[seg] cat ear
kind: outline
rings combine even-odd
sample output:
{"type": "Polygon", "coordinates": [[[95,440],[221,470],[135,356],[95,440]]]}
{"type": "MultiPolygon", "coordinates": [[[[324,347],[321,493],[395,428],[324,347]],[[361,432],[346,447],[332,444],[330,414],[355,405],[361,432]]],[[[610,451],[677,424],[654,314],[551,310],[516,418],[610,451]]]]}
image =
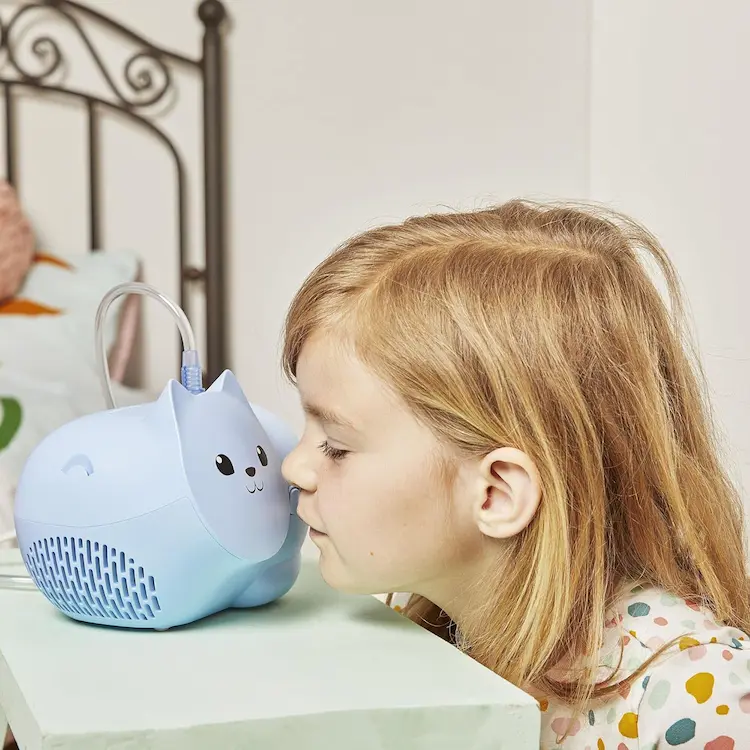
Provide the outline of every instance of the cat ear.
{"type": "Polygon", "coordinates": [[[220,393],[224,393],[229,395],[244,404],[248,404],[248,401],[239,383],[233,373],[229,370],[225,370],[207,390],[207,392],[220,393]]]}
{"type": "Polygon", "coordinates": [[[157,402],[160,409],[164,408],[171,413],[177,413],[182,407],[188,403],[192,396],[182,385],[172,378],[167,384],[157,402]]]}
{"type": "Polygon", "coordinates": [[[277,452],[282,460],[295,448],[299,441],[295,434],[280,417],[257,404],[251,403],[250,405],[256,417],[259,421],[263,429],[275,447],[277,452]]]}

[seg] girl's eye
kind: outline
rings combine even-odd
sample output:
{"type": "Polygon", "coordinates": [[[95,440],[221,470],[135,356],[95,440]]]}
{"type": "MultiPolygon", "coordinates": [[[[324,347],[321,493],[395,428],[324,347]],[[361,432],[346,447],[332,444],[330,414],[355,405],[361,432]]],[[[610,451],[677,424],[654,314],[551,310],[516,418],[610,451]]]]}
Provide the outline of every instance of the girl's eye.
{"type": "Polygon", "coordinates": [[[349,451],[332,447],[327,441],[323,441],[319,446],[320,450],[330,459],[334,461],[340,460],[346,456],[349,452],[349,451]]]}

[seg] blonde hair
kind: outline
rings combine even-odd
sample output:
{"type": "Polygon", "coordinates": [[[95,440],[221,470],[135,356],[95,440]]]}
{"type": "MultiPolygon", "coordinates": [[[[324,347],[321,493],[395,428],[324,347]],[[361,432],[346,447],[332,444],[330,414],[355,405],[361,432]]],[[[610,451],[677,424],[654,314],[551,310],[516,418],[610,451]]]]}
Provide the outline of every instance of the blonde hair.
{"type": "MultiPolygon", "coordinates": [[[[530,456],[538,468],[544,495],[534,522],[510,542],[513,562],[481,582],[482,604],[455,624],[470,655],[506,679],[575,705],[616,691],[622,684],[596,683],[594,663],[557,681],[549,673],[565,656],[593,657],[601,646],[605,612],[628,581],[655,585],[708,607],[724,622],[750,633],[750,600],[746,576],[742,511],[739,496],[722,466],[700,369],[687,335],[677,273],[657,239],[632,219],[600,208],[512,201],[488,210],[424,216],[365,232],[340,246],[313,271],[296,295],[286,319],[283,368],[293,382],[300,351],[312,332],[335,329],[350,336],[360,360],[394,389],[420,420],[464,457],[481,457],[498,446],[513,445],[530,456]],[[650,278],[640,256],[657,264],[669,295],[671,311],[650,278]]],[[[445,631],[452,623],[429,601],[413,596],[406,613],[435,631],[445,631]]]]}

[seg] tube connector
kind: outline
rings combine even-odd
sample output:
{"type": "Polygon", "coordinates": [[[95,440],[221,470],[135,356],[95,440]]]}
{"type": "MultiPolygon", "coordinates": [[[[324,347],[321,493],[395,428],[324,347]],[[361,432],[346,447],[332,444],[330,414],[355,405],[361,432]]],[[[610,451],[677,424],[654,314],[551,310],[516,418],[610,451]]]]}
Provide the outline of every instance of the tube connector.
{"type": "Polygon", "coordinates": [[[203,384],[203,375],[197,350],[193,349],[183,350],[182,356],[181,377],[181,382],[185,389],[192,394],[197,394],[204,391],[203,384]]]}

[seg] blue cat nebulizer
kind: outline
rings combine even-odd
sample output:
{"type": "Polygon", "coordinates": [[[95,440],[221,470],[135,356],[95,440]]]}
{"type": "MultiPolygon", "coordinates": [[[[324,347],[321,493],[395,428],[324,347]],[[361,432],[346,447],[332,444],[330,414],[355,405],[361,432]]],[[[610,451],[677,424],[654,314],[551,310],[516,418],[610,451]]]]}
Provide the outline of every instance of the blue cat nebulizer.
{"type": "Polygon", "coordinates": [[[228,608],[254,607],[274,601],[288,592],[298,576],[306,527],[296,514],[296,489],[284,482],[280,463],[295,444],[295,437],[278,417],[247,400],[233,374],[227,369],[205,392],[192,330],[181,308],[150,286],[134,282],[115,286],[102,301],[97,312],[97,353],[109,410],[75,419],[49,435],[36,447],[24,466],[15,498],[15,523],[20,552],[33,583],[57,609],[75,620],[103,625],[162,630],[189,623],[228,608]],[[157,401],[137,406],[114,408],[103,340],[103,321],[110,303],[118,296],[132,292],[150,295],[166,304],[178,320],[184,349],[181,383],[171,379],[157,401]]]}

